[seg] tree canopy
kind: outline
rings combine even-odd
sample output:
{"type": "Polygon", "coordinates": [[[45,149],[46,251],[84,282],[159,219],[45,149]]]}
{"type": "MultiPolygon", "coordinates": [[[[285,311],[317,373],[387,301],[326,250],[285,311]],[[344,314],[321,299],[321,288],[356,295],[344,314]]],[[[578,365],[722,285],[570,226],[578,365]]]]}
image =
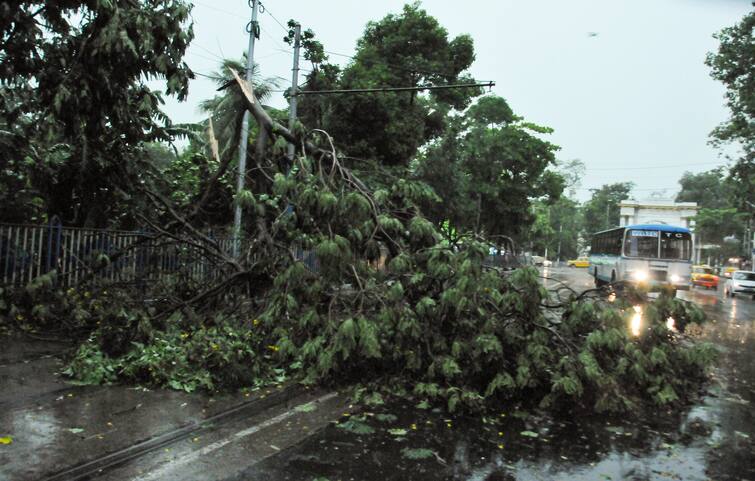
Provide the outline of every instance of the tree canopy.
{"type": "Polygon", "coordinates": [[[591,198],[584,204],[583,211],[583,217],[584,221],[583,230],[583,235],[587,240],[594,233],[614,227],[618,226],[620,219],[620,211],[617,205],[622,201],[628,199],[633,186],[632,182],[623,182],[603,185],[600,189],[594,189],[591,198]]]}
{"type": "Polygon", "coordinates": [[[718,168],[696,174],[689,172],[685,172],[679,181],[680,187],[680,191],[676,197],[676,202],[697,202],[700,207],[714,209],[727,207],[731,206],[732,186],[726,179],[726,174],[723,168],[718,168]]]}
{"type": "Polygon", "coordinates": [[[170,140],[170,121],[160,110],[162,94],[147,88],[146,79],[165,79],[165,93],[185,100],[192,73],[182,58],[193,35],[190,20],[191,4],[182,0],[146,0],[137,2],[41,1],[24,0],[12,8],[5,3],[0,10],[0,119],[0,157],[7,168],[0,168],[0,180],[19,201],[4,206],[9,218],[58,216],[69,224],[103,225],[122,214],[121,206],[130,202],[130,185],[139,174],[138,162],[144,142],[170,140]]]}
{"type": "Polygon", "coordinates": [[[714,144],[733,142],[740,145],[742,153],[730,170],[731,186],[735,191],[738,205],[741,209],[755,212],[755,208],[744,201],[755,199],[755,39],[752,34],[755,27],[755,10],[746,15],[738,24],[724,29],[714,36],[720,41],[718,51],[707,55],[706,64],[711,67],[713,78],[722,82],[726,88],[726,101],[731,117],[711,133],[714,144]]]}
{"type": "MultiPolygon", "coordinates": [[[[307,76],[307,90],[368,88],[381,87],[415,87],[423,85],[442,85],[472,82],[472,77],[465,73],[475,59],[473,42],[469,34],[450,38],[446,29],[416,3],[405,6],[400,14],[390,14],[378,21],[369,23],[358,42],[352,62],[342,70],[322,65],[307,76]]],[[[434,91],[427,95],[414,92],[390,92],[378,94],[353,95],[305,96],[301,103],[301,119],[304,124],[326,130],[337,140],[348,156],[375,159],[385,165],[407,165],[422,144],[442,133],[446,113],[451,109],[463,109],[481,90],[470,88],[456,90],[434,91]]],[[[310,54],[314,62],[325,60],[323,55],[310,54]]]]}
{"type": "Polygon", "coordinates": [[[448,220],[451,231],[460,233],[469,231],[490,236],[520,236],[534,220],[530,211],[530,200],[543,199],[553,201],[559,197],[564,187],[562,178],[554,171],[556,146],[542,139],[542,135],[550,133],[550,129],[535,125],[515,116],[504,99],[491,95],[482,97],[463,114],[449,118],[448,128],[438,140],[430,144],[413,167],[416,178],[430,185],[440,198],[438,202],[431,202],[423,209],[437,226],[442,226],[448,220]]]}

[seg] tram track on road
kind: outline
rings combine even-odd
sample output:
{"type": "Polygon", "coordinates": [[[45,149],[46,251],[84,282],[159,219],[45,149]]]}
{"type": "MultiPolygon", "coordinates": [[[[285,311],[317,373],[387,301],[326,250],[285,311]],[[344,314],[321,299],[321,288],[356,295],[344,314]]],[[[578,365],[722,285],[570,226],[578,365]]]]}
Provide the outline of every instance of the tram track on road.
{"type": "MultiPolygon", "coordinates": [[[[277,406],[287,405],[294,398],[308,393],[297,385],[293,385],[236,405],[202,420],[188,423],[139,441],[125,447],[42,476],[38,481],[72,481],[97,478],[112,469],[179,442],[226,425],[235,420],[245,419],[262,413],[277,406]]],[[[312,398],[309,402],[318,401],[335,397],[335,393],[325,393],[316,391],[310,393],[312,398]]]]}

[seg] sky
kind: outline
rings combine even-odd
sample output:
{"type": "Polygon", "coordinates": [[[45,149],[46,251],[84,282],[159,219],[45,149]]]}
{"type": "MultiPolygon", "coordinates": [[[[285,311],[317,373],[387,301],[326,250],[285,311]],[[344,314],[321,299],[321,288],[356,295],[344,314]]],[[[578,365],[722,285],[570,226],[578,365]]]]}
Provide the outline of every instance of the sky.
{"type": "MultiPolygon", "coordinates": [[[[718,49],[713,33],[734,24],[753,8],[749,0],[469,0],[463,2],[425,0],[421,5],[447,29],[450,37],[467,33],[475,40],[476,59],[469,72],[477,79],[496,81],[492,92],[506,99],[516,113],[529,121],[555,129],[548,139],[562,148],[557,155],[560,160],[580,159],[587,168],[576,197],[586,201],[592,189],[608,183],[630,181],[636,185],[632,195],[639,200],[655,195],[672,198],[679,189],[678,180],[685,171],[702,172],[727,163],[723,153],[707,144],[710,131],[727,117],[723,86],[710,77],[710,70],[704,63],[706,53],[718,49]]],[[[255,46],[255,58],[263,76],[278,79],[281,91],[291,84],[292,53],[282,39],[286,32],[283,27],[291,17],[302,23],[302,29],[312,29],[327,51],[351,55],[366,23],[400,11],[406,1],[386,0],[375,2],[336,0],[309,2],[290,0],[262,0],[264,9],[259,16],[262,33],[255,46]]],[[[185,59],[194,72],[205,75],[217,70],[221,57],[240,58],[248,43],[246,27],[252,13],[246,0],[194,0],[193,16],[195,36],[185,59]]],[[[200,75],[191,81],[188,101],[180,103],[166,98],[165,110],[175,122],[197,122],[204,116],[197,110],[200,102],[215,95],[215,84],[200,75]]],[[[267,102],[279,108],[287,105],[280,92],[267,102]]],[[[345,66],[349,58],[332,54],[329,60],[345,66]]]]}

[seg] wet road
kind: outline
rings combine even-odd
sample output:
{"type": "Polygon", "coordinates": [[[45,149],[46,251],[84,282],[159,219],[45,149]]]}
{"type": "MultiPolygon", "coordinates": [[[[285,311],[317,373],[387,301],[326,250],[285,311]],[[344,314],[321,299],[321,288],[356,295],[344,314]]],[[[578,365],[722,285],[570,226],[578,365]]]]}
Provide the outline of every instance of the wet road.
{"type": "MultiPolygon", "coordinates": [[[[371,480],[530,480],[676,480],[695,481],[714,480],[755,481],[755,421],[753,411],[755,399],[755,301],[748,298],[725,299],[723,293],[696,289],[679,295],[702,306],[711,319],[699,335],[721,347],[721,356],[707,392],[689,409],[682,412],[640,413],[633,419],[615,420],[599,417],[572,419],[541,419],[530,413],[510,412],[503,408],[501,413],[485,422],[453,418],[404,405],[385,405],[362,414],[358,420],[375,431],[370,434],[355,434],[331,425],[316,436],[251,468],[236,480],[371,480]],[[413,455],[427,456],[418,460],[407,459],[413,455]]],[[[552,269],[544,274],[567,283],[572,288],[582,290],[592,287],[592,281],[585,271],[576,269],[552,269]]]]}
{"type": "MultiPolygon", "coordinates": [[[[503,407],[500,413],[483,420],[454,418],[415,406],[391,403],[352,413],[343,396],[334,393],[290,391],[282,387],[246,394],[212,396],[114,386],[82,387],[68,385],[55,373],[61,365],[53,346],[32,345],[32,349],[9,342],[0,359],[0,437],[12,435],[13,443],[0,446],[0,480],[81,479],[124,480],[365,480],[369,481],[446,479],[453,480],[742,480],[755,481],[753,404],[755,396],[755,300],[739,298],[726,300],[720,292],[695,290],[679,294],[703,307],[711,320],[698,335],[719,345],[722,354],[705,395],[685,412],[638,413],[633,419],[620,420],[603,418],[549,419],[503,407]],[[95,463],[83,471],[66,471],[70,466],[86,466],[95,463]],[[144,447],[144,451],[133,451],[134,443],[144,447]]],[[[591,279],[579,269],[552,269],[545,274],[580,290],[592,287],[591,279]]]]}

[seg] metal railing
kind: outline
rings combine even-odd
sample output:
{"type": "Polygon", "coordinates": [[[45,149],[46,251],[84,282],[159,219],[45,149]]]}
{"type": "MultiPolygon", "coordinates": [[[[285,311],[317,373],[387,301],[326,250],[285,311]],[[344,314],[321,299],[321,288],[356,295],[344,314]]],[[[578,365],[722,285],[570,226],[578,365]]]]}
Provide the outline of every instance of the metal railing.
{"type": "MultiPolygon", "coordinates": [[[[199,282],[220,278],[225,268],[198,246],[175,240],[159,238],[146,231],[123,231],[117,230],[64,227],[58,222],[53,221],[46,225],[0,224],[0,285],[23,285],[35,278],[55,270],[57,283],[66,286],[90,281],[118,284],[124,284],[156,281],[169,276],[179,276],[199,282]]],[[[230,237],[218,237],[213,239],[224,253],[231,254],[234,240],[230,237]]]]}

